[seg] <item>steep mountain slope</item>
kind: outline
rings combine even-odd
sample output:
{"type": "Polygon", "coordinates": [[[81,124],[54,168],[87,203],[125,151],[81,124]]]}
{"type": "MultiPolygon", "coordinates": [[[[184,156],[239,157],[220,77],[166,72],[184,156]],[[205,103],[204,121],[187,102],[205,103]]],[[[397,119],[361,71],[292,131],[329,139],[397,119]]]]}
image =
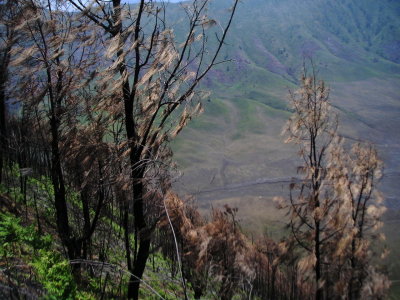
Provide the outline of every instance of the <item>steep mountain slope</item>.
{"type": "MultiPolygon", "coordinates": [[[[385,164],[385,175],[379,187],[384,193],[390,212],[385,230],[390,234],[398,224],[400,203],[398,182],[400,178],[400,132],[400,23],[400,1],[350,0],[337,1],[319,0],[243,0],[220,58],[234,60],[221,65],[206,79],[205,88],[212,90],[212,95],[205,103],[205,113],[191,123],[174,143],[176,158],[183,175],[176,180],[176,188],[183,193],[195,194],[200,208],[206,209],[227,203],[238,208],[243,225],[254,232],[266,232],[277,236],[281,234],[284,216],[273,208],[272,197],[279,195],[288,196],[288,183],[292,176],[296,176],[296,149],[284,144],[280,132],[290,113],[287,107],[288,88],[295,89],[304,61],[311,57],[319,72],[319,77],[325,79],[331,88],[331,101],[340,114],[340,133],[349,139],[374,142],[385,164]]],[[[399,240],[392,234],[388,236],[388,244],[392,249],[390,269],[392,280],[400,277],[400,266],[396,259],[399,240]]],[[[229,0],[216,0],[209,14],[220,18],[229,6],[229,0]]],[[[393,283],[394,290],[400,289],[400,285],[393,283]]]]}
{"type": "Polygon", "coordinates": [[[320,63],[322,73],[331,79],[341,78],[346,79],[358,79],[362,76],[374,75],[380,72],[389,73],[398,72],[400,33],[400,3],[393,1],[375,1],[369,0],[363,1],[347,0],[343,1],[309,0],[305,1],[285,0],[281,1],[267,0],[246,0],[239,11],[230,35],[230,46],[225,49],[229,57],[235,57],[238,62],[245,61],[248,69],[261,68],[289,79],[297,79],[297,72],[302,63],[302,58],[311,56],[320,63]]]}
{"type": "MultiPolygon", "coordinates": [[[[294,89],[304,62],[312,57],[320,76],[331,86],[333,103],[341,112],[347,135],[354,138],[373,139],[381,143],[391,137],[399,137],[396,130],[397,114],[400,108],[397,85],[400,77],[400,67],[398,53],[400,53],[400,2],[387,0],[382,1],[366,0],[362,1],[352,0],[337,1],[319,0],[298,1],[294,0],[247,0],[242,2],[232,26],[227,44],[220,56],[220,60],[233,59],[212,72],[205,84],[214,93],[207,103],[205,114],[190,125],[187,138],[183,143],[179,139],[176,144],[179,160],[189,167],[198,168],[192,161],[200,161],[202,168],[214,159],[213,150],[217,153],[213,167],[225,155],[236,153],[241,156],[240,160],[249,153],[253,153],[250,160],[255,160],[255,148],[238,150],[243,143],[247,145],[255,140],[250,135],[261,135],[274,141],[260,147],[260,153],[263,147],[281,148],[280,128],[288,116],[286,101],[288,88],[294,89]],[[383,134],[376,132],[390,123],[383,134]],[[215,134],[215,144],[209,142],[215,134]],[[356,92],[366,88],[368,93],[356,92]],[[379,97],[380,105],[373,105],[379,97]],[[361,83],[354,85],[350,84],[357,81],[361,83]],[[372,78],[381,78],[379,82],[372,78]]],[[[223,16],[231,1],[213,1],[210,15],[223,16]]],[[[256,138],[258,144],[261,138],[256,138]]]]}

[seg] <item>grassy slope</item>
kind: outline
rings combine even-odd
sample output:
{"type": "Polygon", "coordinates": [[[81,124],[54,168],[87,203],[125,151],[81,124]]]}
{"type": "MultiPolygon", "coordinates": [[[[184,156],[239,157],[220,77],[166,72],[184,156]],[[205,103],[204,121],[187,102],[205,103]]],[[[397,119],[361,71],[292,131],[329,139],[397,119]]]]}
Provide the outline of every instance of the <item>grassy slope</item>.
{"type": "MultiPolygon", "coordinates": [[[[198,192],[242,182],[248,182],[261,177],[290,177],[295,175],[295,148],[284,144],[280,132],[289,114],[286,104],[288,88],[293,89],[300,73],[304,57],[312,56],[322,77],[332,86],[332,103],[339,109],[342,125],[340,131],[351,138],[375,141],[388,169],[399,171],[398,152],[400,103],[399,99],[400,5],[398,1],[347,0],[343,1],[247,0],[241,4],[226,46],[221,54],[221,59],[234,58],[233,62],[222,65],[212,73],[205,86],[213,91],[210,101],[205,103],[205,113],[191,124],[175,142],[174,147],[177,159],[185,175],[175,185],[183,192],[196,193],[200,208],[207,209],[212,205],[217,206],[227,203],[238,206],[242,221],[252,232],[261,233],[267,229],[277,235],[282,234],[281,227],[282,215],[274,210],[271,200],[274,195],[287,195],[287,184],[256,185],[230,190],[221,190],[205,193],[198,192]]],[[[388,223],[385,229],[388,235],[388,246],[393,249],[390,259],[392,279],[399,280],[400,266],[395,263],[399,241],[394,234],[397,222],[388,223]]],[[[387,197],[398,195],[397,180],[384,179],[381,188],[387,197]]],[[[217,1],[214,10],[218,16],[226,9],[226,1],[217,1]]],[[[394,283],[393,293],[399,293],[398,283],[394,283]]]]}

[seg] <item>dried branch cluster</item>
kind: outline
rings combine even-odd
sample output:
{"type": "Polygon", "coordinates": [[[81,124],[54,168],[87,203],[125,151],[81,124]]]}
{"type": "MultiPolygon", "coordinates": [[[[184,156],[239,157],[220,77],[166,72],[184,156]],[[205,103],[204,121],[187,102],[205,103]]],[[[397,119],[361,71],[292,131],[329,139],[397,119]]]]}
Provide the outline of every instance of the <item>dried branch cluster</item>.
{"type": "MultiPolygon", "coordinates": [[[[231,299],[235,295],[241,295],[246,298],[259,297],[263,299],[309,299],[311,294],[310,286],[300,280],[301,276],[296,266],[292,264],[293,256],[284,243],[278,244],[266,237],[254,242],[248,239],[242,232],[236,219],[237,208],[226,206],[223,211],[214,209],[210,221],[206,222],[199,214],[195,208],[182,200],[173,193],[169,193],[166,199],[166,205],[171,223],[165,218],[160,221],[159,228],[168,234],[166,239],[164,235],[161,239],[171,241],[168,236],[172,234],[170,229],[172,225],[175,230],[179,251],[182,261],[184,275],[195,291],[195,299],[199,298],[206,291],[212,291],[216,299],[231,299]]],[[[166,256],[176,261],[175,245],[161,242],[161,246],[166,256]]]]}
{"type": "Polygon", "coordinates": [[[293,240],[294,245],[300,246],[304,251],[298,263],[301,272],[308,275],[310,281],[315,283],[315,299],[330,299],[336,295],[340,295],[349,299],[357,299],[364,297],[381,298],[388,287],[387,277],[375,272],[371,263],[373,248],[370,243],[376,238],[384,241],[384,235],[379,230],[382,224],[381,217],[385,210],[382,196],[375,187],[382,173],[382,163],[372,145],[353,144],[350,148],[337,133],[338,119],[329,102],[329,91],[324,82],[317,79],[314,67],[311,75],[304,74],[301,79],[301,86],[298,91],[289,93],[294,112],[283,132],[288,136],[286,141],[299,145],[299,155],[304,163],[297,170],[304,176],[301,183],[291,185],[289,202],[277,198],[280,207],[288,209],[293,240]],[[371,282],[375,282],[378,286],[371,288],[371,282]],[[377,276],[377,280],[370,277],[373,273],[377,276]]]}

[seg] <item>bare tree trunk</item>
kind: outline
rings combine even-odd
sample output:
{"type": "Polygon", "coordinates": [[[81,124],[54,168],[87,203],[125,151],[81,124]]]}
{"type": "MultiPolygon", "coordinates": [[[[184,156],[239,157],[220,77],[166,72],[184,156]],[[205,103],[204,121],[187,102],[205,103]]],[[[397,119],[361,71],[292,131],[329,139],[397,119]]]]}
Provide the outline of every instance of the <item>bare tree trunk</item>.
{"type": "Polygon", "coordinates": [[[320,282],[322,277],[321,270],[321,263],[320,242],[320,223],[318,220],[315,224],[316,227],[315,232],[315,239],[314,241],[315,245],[315,249],[316,263],[315,267],[316,283],[316,292],[315,299],[318,300],[322,300],[323,298],[323,290],[321,286],[320,288],[320,282]]]}
{"type": "Polygon", "coordinates": [[[81,192],[82,211],[84,220],[84,228],[83,233],[84,237],[88,237],[89,238],[83,240],[83,249],[82,258],[85,259],[87,258],[88,251],[90,247],[90,239],[91,241],[90,234],[90,230],[91,224],[90,219],[89,200],[88,198],[89,196],[87,192],[87,188],[85,186],[81,192]]]}
{"type": "Polygon", "coordinates": [[[143,275],[149,254],[150,246],[151,242],[150,237],[146,238],[143,238],[140,240],[139,249],[135,266],[133,270],[133,274],[130,279],[128,289],[128,299],[132,299],[136,300],[139,299],[139,294],[140,280],[143,276],[143,275]]]}
{"type": "Polygon", "coordinates": [[[74,259],[74,254],[75,252],[71,244],[70,235],[70,231],[68,217],[68,212],[67,207],[65,186],[64,179],[61,166],[59,146],[58,122],[54,114],[51,118],[51,130],[52,140],[51,145],[52,157],[51,176],[52,182],[54,189],[54,194],[56,213],[56,219],[58,232],[63,244],[67,247],[68,255],[70,259],[74,259]]]}
{"type": "MultiPolygon", "coordinates": [[[[145,218],[144,211],[144,205],[143,198],[144,190],[143,183],[139,181],[140,182],[135,182],[133,188],[133,195],[134,199],[133,208],[135,229],[136,235],[134,237],[138,244],[138,250],[135,254],[134,264],[132,267],[132,275],[128,287],[128,299],[138,299],[138,295],[140,284],[140,280],[143,276],[148,257],[149,257],[151,240],[151,229],[149,228],[145,218]]],[[[137,172],[134,171],[133,180],[136,178],[140,178],[139,180],[143,177],[144,169],[142,172],[141,170],[137,172]]]]}
{"type": "MultiPolygon", "coordinates": [[[[11,47],[9,44],[3,51],[1,60],[0,71],[0,184],[2,181],[2,177],[3,169],[5,158],[4,154],[7,150],[7,133],[6,120],[7,114],[6,99],[6,95],[5,91],[8,78],[7,74],[8,72],[8,67],[10,59],[10,53],[11,47]]],[[[8,38],[13,40],[13,33],[12,30],[9,34],[8,38]]]]}
{"type": "Polygon", "coordinates": [[[348,299],[351,300],[356,299],[356,296],[354,292],[355,284],[354,285],[355,279],[355,275],[354,273],[356,268],[355,255],[355,240],[353,237],[351,248],[351,258],[350,256],[351,273],[349,282],[348,293],[348,299]]]}
{"type": "MultiPolygon", "coordinates": [[[[5,159],[4,154],[7,150],[7,141],[6,134],[7,136],[6,125],[6,112],[5,97],[4,84],[0,83],[0,183],[2,183],[2,177],[4,161],[5,159]]],[[[2,78],[3,76],[0,75],[2,78]]]]}

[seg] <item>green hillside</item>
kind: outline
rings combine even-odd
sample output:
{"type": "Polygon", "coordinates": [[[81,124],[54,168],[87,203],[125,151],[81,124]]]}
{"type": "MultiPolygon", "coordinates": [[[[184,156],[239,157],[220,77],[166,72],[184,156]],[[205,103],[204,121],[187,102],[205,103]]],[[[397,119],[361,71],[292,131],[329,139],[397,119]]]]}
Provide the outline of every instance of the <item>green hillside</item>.
{"type": "MultiPolygon", "coordinates": [[[[304,61],[311,57],[319,71],[319,77],[324,79],[331,88],[331,102],[339,110],[341,126],[339,130],[342,135],[351,139],[372,141],[378,146],[380,156],[385,160],[386,171],[398,174],[400,149],[399,145],[400,109],[400,1],[350,0],[339,1],[317,0],[246,0],[241,3],[226,45],[220,56],[221,60],[232,60],[221,65],[207,78],[204,88],[212,91],[211,97],[205,103],[205,113],[191,123],[174,144],[176,159],[183,173],[176,183],[176,187],[183,193],[195,194],[199,207],[207,211],[211,206],[218,207],[227,204],[239,207],[239,213],[244,226],[252,232],[261,233],[268,228],[268,233],[278,237],[283,232],[282,215],[273,208],[272,199],[276,195],[287,196],[288,191],[287,183],[261,184],[251,184],[262,178],[290,178],[296,175],[296,149],[284,144],[280,132],[290,113],[287,106],[288,89],[295,89],[304,61]],[[230,188],[241,184],[242,188],[230,188]]],[[[389,258],[391,279],[395,280],[392,287],[393,293],[399,289],[398,278],[400,267],[397,262],[398,239],[392,235],[400,219],[389,216],[385,230],[388,234],[388,247],[394,249],[389,258]]],[[[388,199],[397,199],[389,203],[389,211],[398,210],[398,175],[384,177],[379,187],[388,199]]],[[[215,1],[210,13],[218,18],[228,7],[229,1],[215,1]]],[[[395,300],[398,294],[393,294],[395,300]]]]}
{"type": "MultiPolygon", "coordinates": [[[[335,105],[343,114],[343,122],[351,127],[350,131],[353,137],[363,134],[367,140],[377,133],[370,131],[367,125],[372,122],[379,123],[380,118],[396,123],[395,115],[388,119],[386,114],[399,111],[396,83],[399,79],[400,69],[400,2],[386,0],[382,1],[366,0],[361,2],[354,0],[339,1],[315,0],[300,1],[292,0],[248,0],[242,2],[232,26],[226,46],[220,55],[220,60],[232,60],[220,65],[206,79],[204,88],[212,91],[212,96],[205,104],[205,113],[189,127],[189,139],[194,136],[201,140],[207,137],[201,135],[202,128],[209,135],[214,133],[229,132],[228,137],[239,138],[245,129],[247,133],[264,134],[262,127],[280,127],[287,118],[288,109],[286,105],[288,89],[294,89],[304,64],[311,57],[318,70],[318,75],[333,87],[331,95],[335,105]],[[381,113],[377,117],[370,107],[376,101],[375,97],[381,98],[381,113]],[[385,88],[373,78],[390,81],[385,88]],[[355,86],[359,91],[350,88],[350,82],[361,82],[355,86]],[[364,88],[372,90],[367,93],[360,92],[364,88]],[[387,93],[387,97],[380,97],[380,93],[387,93]],[[360,112],[361,106],[369,107],[360,112]],[[225,109],[220,112],[221,104],[225,109]]],[[[217,19],[229,8],[230,1],[214,1],[209,13],[217,19]]],[[[197,145],[191,152],[210,157],[197,145]]],[[[272,133],[277,142],[281,142],[278,129],[272,133]]],[[[179,25],[179,16],[175,15],[173,19],[179,25]]],[[[182,27],[177,26],[176,33],[177,38],[182,27]]],[[[392,124],[389,131],[396,134],[392,124]]],[[[186,154],[178,152],[179,159],[186,154]]]]}
{"type": "Polygon", "coordinates": [[[352,0],[336,2],[328,1],[297,1],[293,0],[271,1],[248,0],[243,2],[233,26],[228,43],[230,46],[225,48],[225,56],[236,60],[235,68],[231,67],[228,73],[231,79],[239,79],[237,71],[252,73],[259,68],[281,76],[288,80],[296,80],[304,57],[313,57],[318,64],[322,75],[329,80],[335,80],[362,79],[387,73],[391,74],[399,72],[400,28],[400,3],[393,1],[356,1],[352,0]]]}
{"type": "MultiPolygon", "coordinates": [[[[226,46],[220,55],[220,60],[232,60],[218,66],[205,81],[205,88],[212,90],[212,97],[226,99],[240,115],[243,107],[248,106],[247,102],[259,102],[268,106],[273,110],[281,110],[284,116],[287,111],[286,103],[287,91],[294,88],[301,72],[304,62],[312,58],[320,76],[330,84],[363,81],[367,82],[373,78],[399,78],[400,70],[400,3],[396,1],[376,1],[370,0],[360,1],[350,0],[337,2],[312,0],[306,1],[285,0],[281,1],[269,0],[248,0],[242,2],[232,26],[226,46]]],[[[229,1],[215,1],[210,12],[217,20],[229,7],[229,1]]],[[[220,120],[216,121],[213,112],[213,105],[208,105],[204,116],[191,127],[198,129],[205,119],[214,124],[224,122],[220,120]]],[[[359,116],[352,116],[359,121],[366,122],[359,116]]],[[[239,132],[243,125],[242,121],[237,124],[239,132]]],[[[177,26],[176,34],[179,39],[180,26],[177,26]]],[[[179,17],[174,16],[174,20],[179,24],[179,17]]]]}

